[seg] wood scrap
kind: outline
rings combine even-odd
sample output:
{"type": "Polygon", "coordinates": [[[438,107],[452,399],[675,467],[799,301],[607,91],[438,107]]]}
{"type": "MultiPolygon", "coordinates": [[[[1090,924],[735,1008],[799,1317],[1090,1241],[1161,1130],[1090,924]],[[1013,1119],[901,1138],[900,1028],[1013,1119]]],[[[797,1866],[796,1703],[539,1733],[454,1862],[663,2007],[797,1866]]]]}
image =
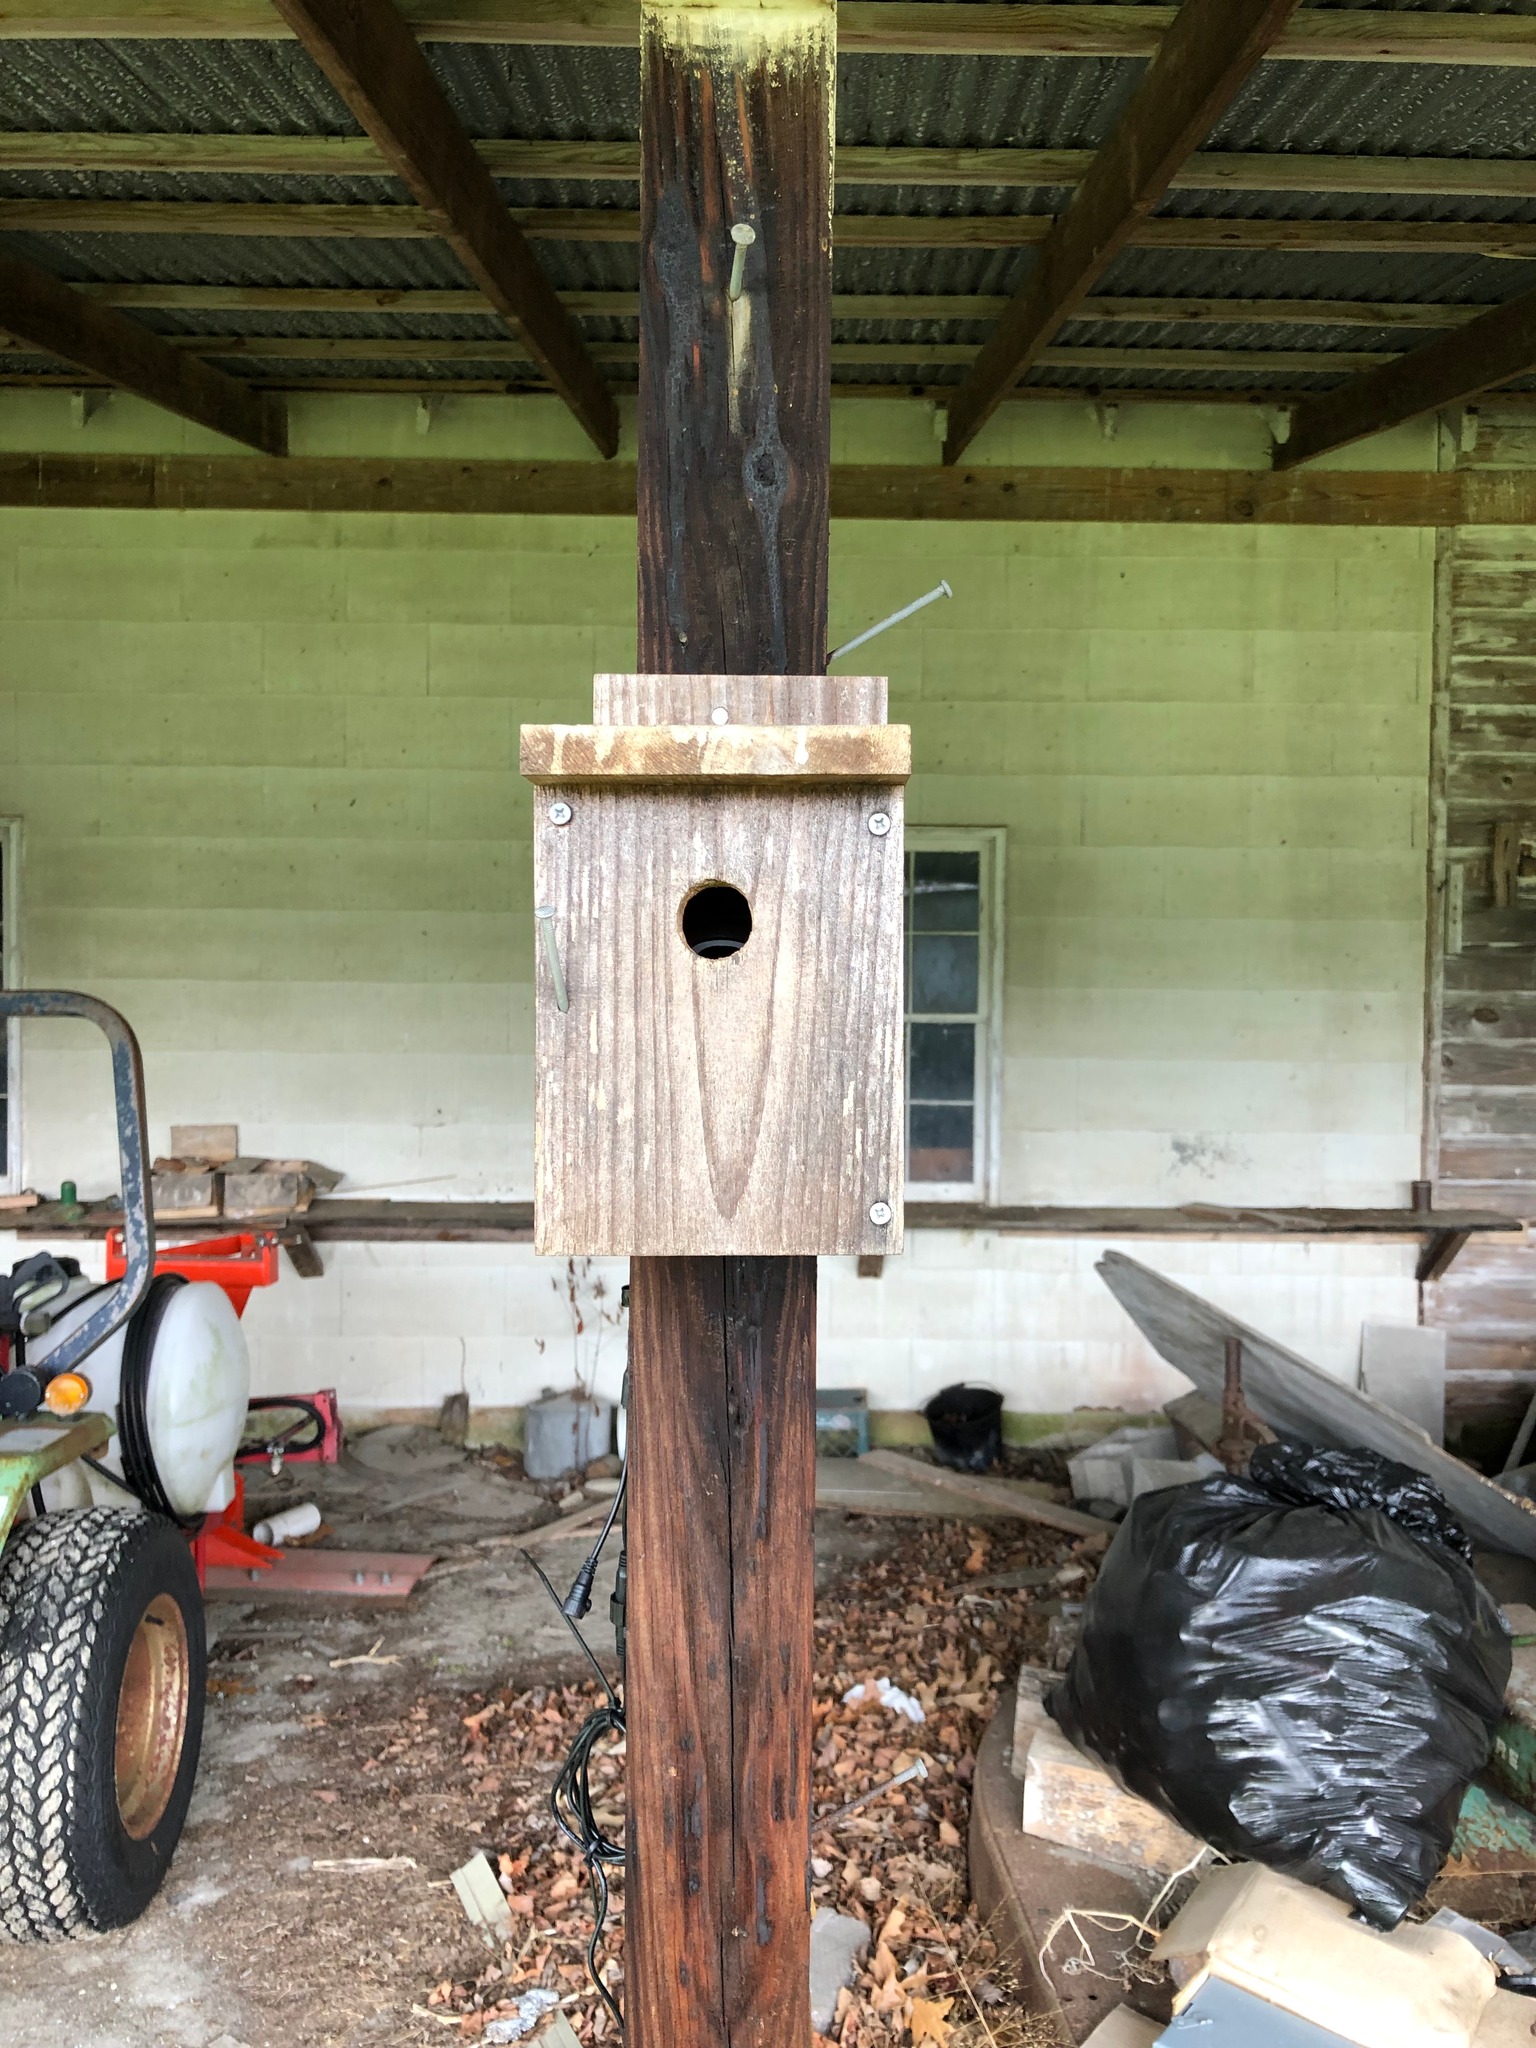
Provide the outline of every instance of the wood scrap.
{"type": "Polygon", "coordinates": [[[864,1455],[859,1462],[918,1482],[965,1503],[972,1513],[1009,1515],[1043,1524],[1095,1544],[1106,1545],[1114,1534],[1114,1526],[1096,1517],[1018,1490],[1012,1482],[963,1473],[927,1464],[893,1451],[875,1450],[864,1455]]]}

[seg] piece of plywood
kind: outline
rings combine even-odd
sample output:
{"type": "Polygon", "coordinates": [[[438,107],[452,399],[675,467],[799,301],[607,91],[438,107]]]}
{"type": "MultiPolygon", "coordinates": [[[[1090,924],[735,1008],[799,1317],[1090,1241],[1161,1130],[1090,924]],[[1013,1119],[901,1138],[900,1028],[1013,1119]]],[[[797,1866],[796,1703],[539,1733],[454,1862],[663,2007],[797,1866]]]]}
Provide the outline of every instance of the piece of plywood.
{"type": "Polygon", "coordinates": [[[535,821],[535,901],[556,910],[550,923],[570,1000],[565,1012],[542,959],[536,982],[536,1248],[547,1255],[882,1254],[901,1250],[903,1169],[901,959],[903,923],[902,791],[896,787],[804,791],[789,787],[768,792],[592,789],[579,793],[568,824],[535,821]],[[752,935],[733,956],[702,959],[682,939],[682,904],[705,883],[737,888],[751,904],[752,935]],[[891,821],[883,836],[868,829],[876,811],[891,821]]]}
{"type": "Polygon", "coordinates": [[[1446,1338],[1443,1328],[1368,1322],[1362,1324],[1361,1351],[1362,1390],[1372,1399],[1422,1429],[1437,1446],[1444,1442],[1446,1338]]]}
{"type": "MultiPolygon", "coordinates": [[[[1016,1516],[1064,1531],[1092,1544],[1107,1544],[1114,1533],[1114,1524],[1064,1505],[1026,1493],[1014,1482],[965,1473],[925,1463],[895,1451],[876,1449],[864,1455],[859,1463],[912,1480],[958,1502],[949,1512],[1016,1516]]],[[[944,1513],[944,1507],[936,1502],[932,1513],[944,1513]]]]}
{"type": "Polygon", "coordinates": [[[1226,1339],[1234,1335],[1243,1341],[1243,1390],[1250,1407],[1269,1426],[1314,1444],[1349,1449],[1367,1447],[1423,1473],[1439,1487],[1471,1538],[1488,1548],[1536,1559],[1536,1507],[1515,1498],[1430,1441],[1423,1431],[1242,1322],[1122,1253],[1109,1251],[1099,1261],[1096,1270],[1159,1354],[1209,1398],[1221,1399],[1226,1339]]]}
{"type": "Polygon", "coordinates": [[[611,782],[658,784],[712,782],[771,784],[791,780],[798,786],[859,781],[880,784],[905,782],[911,773],[911,731],[905,725],[710,725],[524,725],[521,729],[520,768],[523,777],[540,784],[611,782]]]}
{"type": "Polygon", "coordinates": [[[1154,1870],[1167,1876],[1190,1865],[1205,1845],[1148,1802],[1121,1788],[1103,1763],[1078,1751],[1054,1723],[1046,1721],[1033,1732],[1024,1760],[1023,1827],[1027,1834],[1133,1870],[1154,1870]]]}

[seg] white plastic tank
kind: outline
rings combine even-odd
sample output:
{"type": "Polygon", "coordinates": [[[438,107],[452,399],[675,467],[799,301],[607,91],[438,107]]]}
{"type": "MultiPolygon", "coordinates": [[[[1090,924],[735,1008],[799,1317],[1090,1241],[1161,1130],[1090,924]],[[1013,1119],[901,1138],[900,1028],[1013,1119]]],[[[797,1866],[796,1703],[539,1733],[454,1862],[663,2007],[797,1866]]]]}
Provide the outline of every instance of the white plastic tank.
{"type": "MultiPolygon", "coordinates": [[[[223,1288],[208,1282],[191,1282],[166,1291],[154,1332],[145,1386],[144,1411],[151,1454],[167,1499],[176,1513],[188,1516],[221,1508],[229,1497],[226,1477],[244,1426],[250,1387],[249,1357],[240,1322],[223,1288]]],[[[87,1409],[110,1416],[119,1427],[98,1462],[119,1480],[124,1476],[122,1428],[118,1412],[123,1361],[129,1326],[123,1327],[83,1359],[77,1367],[93,1388],[87,1409]]],[[[95,1290],[64,1310],[47,1334],[27,1341],[27,1362],[41,1364],[64,1337],[102,1303],[102,1293],[95,1290]]]]}

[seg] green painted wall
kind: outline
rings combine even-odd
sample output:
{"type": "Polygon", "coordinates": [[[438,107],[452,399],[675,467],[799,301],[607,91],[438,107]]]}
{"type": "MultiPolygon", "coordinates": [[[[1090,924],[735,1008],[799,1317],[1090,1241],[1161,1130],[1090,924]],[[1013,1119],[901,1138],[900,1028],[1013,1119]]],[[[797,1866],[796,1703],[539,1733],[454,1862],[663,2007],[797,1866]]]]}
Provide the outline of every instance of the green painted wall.
{"type": "MultiPolygon", "coordinates": [[[[155,1143],[175,1120],[236,1119],[248,1148],[324,1158],[360,1188],[524,1197],[530,1171],[529,794],[514,772],[519,722],[588,716],[591,673],[633,663],[633,528],[625,521],[0,511],[0,814],[23,820],[22,932],[27,980],[89,987],[125,1008],[145,1039],[155,1143]]],[[[914,727],[913,823],[1002,826],[1008,834],[1000,1199],[1047,1202],[1399,1200],[1417,1167],[1433,536],[1409,531],[868,523],[834,531],[832,633],[841,637],[947,575],[957,596],[879,645],[896,715],[914,727]]],[[[1010,1410],[1144,1399],[1156,1382],[1087,1271],[1092,1247],[999,1245],[933,1238],[877,1286],[840,1274],[827,1291],[825,1377],[870,1385],[875,1406],[907,1408],[956,1369],[1007,1380],[1010,1410]]],[[[286,1283],[253,1324],[279,1381],[336,1378],[379,1406],[433,1401],[464,1375],[500,1406],[569,1377],[570,1316],[537,1262],[359,1247],[321,1284],[286,1283]]],[[[1214,1269],[1198,1246],[1177,1256],[1342,1365],[1361,1313],[1414,1316],[1405,1253],[1221,1252],[1214,1269]]],[[[111,1183],[102,1057],[58,1028],[30,1031],[24,1061],[27,1179],[111,1183]]],[[[838,424],[840,457],[904,449],[915,409],[858,406],[838,424]]],[[[1060,458],[1095,459],[1103,441],[1077,410],[1049,423],[1060,458]]],[[[1200,461],[1239,442],[1203,416],[1188,442],[1200,461]]],[[[37,406],[0,410],[0,440],[35,431],[37,406]]],[[[560,441],[543,412],[513,442],[560,441]]],[[[88,433],[144,429],[109,407],[88,433]]],[[[1167,457],[1172,428],[1160,417],[1143,430],[1167,457]]],[[[352,446],[375,413],[353,407],[352,446]]]]}

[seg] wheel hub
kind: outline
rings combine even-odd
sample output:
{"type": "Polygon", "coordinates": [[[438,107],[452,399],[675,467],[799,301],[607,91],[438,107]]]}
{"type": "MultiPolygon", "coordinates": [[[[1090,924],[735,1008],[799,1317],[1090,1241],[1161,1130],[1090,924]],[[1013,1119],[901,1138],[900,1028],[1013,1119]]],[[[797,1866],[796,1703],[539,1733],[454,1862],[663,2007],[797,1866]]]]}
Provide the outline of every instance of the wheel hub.
{"type": "Polygon", "coordinates": [[[174,1789],[184,1744],[190,1693],[190,1658],[184,1617],[174,1598],[163,1593],[151,1601],[141,1617],[131,1642],[120,1688],[116,1725],[115,1768],[118,1810],[126,1833],[136,1841],[147,1837],[164,1814],[174,1789]]]}

